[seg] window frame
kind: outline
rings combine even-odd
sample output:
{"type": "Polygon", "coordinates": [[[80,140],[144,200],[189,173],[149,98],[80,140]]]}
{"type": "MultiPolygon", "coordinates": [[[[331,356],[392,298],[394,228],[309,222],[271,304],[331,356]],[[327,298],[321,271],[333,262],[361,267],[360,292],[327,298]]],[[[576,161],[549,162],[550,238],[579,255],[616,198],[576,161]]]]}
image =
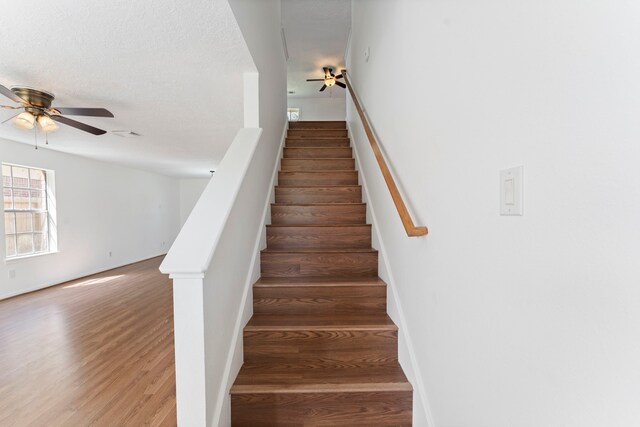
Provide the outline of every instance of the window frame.
{"type": "Polygon", "coordinates": [[[291,108],[287,108],[287,118],[289,122],[295,122],[300,120],[300,108],[297,108],[293,107],[291,108]],[[295,113],[295,117],[294,119],[294,115],[295,113]]]}
{"type": "Polygon", "coordinates": [[[54,171],[39,167],[29,166],[5,162],[1,162],[0,167],[6,166],[10,168],[11,186],[4,186],[4,179],[0,181],[0,187],[3,191],[3,201],[5,189],[9,189],[11,193],[11,209],[6,209],[3,202],[2,210],[3,230],[3,249],[5,262],[45,255],[57,252],[55,220],[55,201],[53,189],[54,171]],[[18,213],[31,213],[31,226],[29,232],[18,232],[18,213]],[[28,192],[28,209],[17,209],[15,203],[15,189],[28,192]],[[22,168],[27,169],[28,179],[26,187],[16,186],[14,168],[22,168]],[[18,253],[18,238],[22,235],[29,235],[31,242],[31,251],[27,253],[18,253]],[[39,191],[43,192],[44,205],[42,209],[32,209],[32,191],[39,191]],[[35,223],[37,214],[45,214],[45,232],[36,231],[35,223]],[[32,170],[43,175],[44,184],[39,187],[32,187],[32,170]],[[42,235],[46,245],[46,250],[36,251],[36,235],[42,235]],[[15,250],[14,255],[7,255],[7,244],[9,236],[13,237],[15,250]],[[8,234],[6,214],[13,213],[13,232],[8,234]]]}

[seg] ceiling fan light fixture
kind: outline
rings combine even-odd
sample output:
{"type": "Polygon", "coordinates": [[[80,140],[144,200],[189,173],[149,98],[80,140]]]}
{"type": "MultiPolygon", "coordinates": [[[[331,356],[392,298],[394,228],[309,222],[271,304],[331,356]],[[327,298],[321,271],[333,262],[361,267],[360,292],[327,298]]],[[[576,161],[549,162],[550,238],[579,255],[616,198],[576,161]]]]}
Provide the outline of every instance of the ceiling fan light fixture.
{"type": "Polygon", "coordinates": [[[21,128],[26,129],[33,129],[36,119],[31,113],[27,112],[23,112],[18,115],[15,120],[15,125],[21,128]]]}
{"type": "Polygon", "coordinates": [[[329,87],[334,86],[336,82],[336,78],[333,76],[328,76],[330,77],[325,77],[324,82],[325,85],[329,87]]]}
{"type": "Polygon", "coordinates": [[[37,120],[43,132],[48,133],[56,131],[58,129],[58,125],[49,117],[44,115],[40,115],[37,120]]]}

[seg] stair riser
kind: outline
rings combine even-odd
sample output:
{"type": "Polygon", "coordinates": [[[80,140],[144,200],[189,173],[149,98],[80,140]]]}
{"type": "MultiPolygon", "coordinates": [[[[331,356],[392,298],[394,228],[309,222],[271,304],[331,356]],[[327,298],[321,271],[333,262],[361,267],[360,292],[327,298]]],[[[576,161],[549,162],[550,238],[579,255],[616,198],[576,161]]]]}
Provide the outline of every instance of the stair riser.
{"type": "Polygon", "coordinates": [[[253,287],[253,294],[254,314],[284,315],[289,314],[314,315],[337,314],[373,315],[386,313],[386,286],[306,286],[302,285],[287,287],[253,287]]]}
{"type": "Polygon", "coordinates": [[[271,427],[275,426],[290,427],[310,426],[319,427],[352,426],[383,427],[395,426],[408,427],[412,425],[412,405],[413,397],[411,391],[388,391],[386,392],[362,392],[346,393],[342,392],[320,393],[269,393],[235,394],[231,396],[232,426],[237,427],[271,427]]]}
{"type": "Polygon", "coordinates": [[[281,171],[321,171],[338,170],[342,171],[349,170],[355,170],[355,160],[350,158],[341,158],[337,159],[281,159],[281,171]]]}
{"type": "Polygon", "coordinates": [[[295,122],[289,122],[289,129],[342,129],[342,130],[346,129],[346,122],[342,121],[299,121],[295,122]]]}
{"type": "Polygon", "coordinates": [[[378,275],[378,252],[355,253],[357,252],[345,253],[263,253],[261,255],[261,267],[262,277],[322,277],[339,276],[358,277],[365,276],[370,277],[378,275]]]}
{"type": "Polygon", "coordinates": [[[285,148],[313,147],[322,148],[327,147],[350,147],[350,142],[348,138],[330,139],[326,139],[306,138],[302,139],[298,138],[286,138],[285,148]]]}
{"type": "Polygon", "coordinates": [[[324,203],[358,203],[362,202],[362,191],[360,186],[354,187],[320,187],[316,188],[310,187],[276,187],[275,192],[275,203],[294,203],[301,204],[324,203]]]}
{"type": "Polygon", "coordinates": [[[272,205],[271,210],[272,224],[287,225],[305,225],[310,224],[317,225],[346,224],[364,224],[366,221],[366,206],[362,204],[354,205],[337,205],[333,206],[329,205],[309,206],[282,206],[272,205]]]}
{"type": "Polygon", "coordinates": [[[337,129],[289,129],[287,135],[288,137],[292,137],[294,138],[299,137],[322,138],[344,138],[348,137],[348,131],[340,129],[336,130],[337,129]]]}
{"type": "Polygon", "coordinates": [[[244,331],[243,337],[244,347],[244,361],[249,364],[258,363],[290,363],[298,365],[324,365],[329,362],[342,363],[349,366],[367,363],[392,363],[397,362],[397,331],[393,330],[323,330],[319,331],[311,330],[279,330],[277,331],[244,331]]]}
{"type": "Polygon", "coordinates": [[[339,171],[334,172],[279,172],[278,179],[278,184],[281,185],[298,186],[321,185],[358,185],[358,173],[355,171],[339,171]]]}
{"type": "Polygon", "coordinates": [[[284,158],[352,158],[353,156],[351,148],[290,148],[284,147],[284,158]]]}
{"type": "Polygon", "coordinates": [[[326,226],[312,227],[314,226],[295,227],[271,226],[267,227],[267,248],[272,249],[287,249],[291,250],[300,249],[334,249],[357,248],[371,248],[371,227],[368,225],[360,226],[342,226],[336,227],[326,226]]]}

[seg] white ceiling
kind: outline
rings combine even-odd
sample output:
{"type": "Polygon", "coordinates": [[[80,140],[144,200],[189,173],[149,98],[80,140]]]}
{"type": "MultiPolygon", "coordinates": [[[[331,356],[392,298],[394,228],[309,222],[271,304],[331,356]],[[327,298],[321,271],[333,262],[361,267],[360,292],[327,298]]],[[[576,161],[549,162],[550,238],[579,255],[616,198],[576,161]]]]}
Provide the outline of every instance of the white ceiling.
{"type": "Polygon", "coordinates": [[[333,66],[337,74],[344,66],[344,54],[348,41],[351,19],[351,0],[282,0],[282,21],[289,55],[288,66],[288,90],[296,92],[289,97],[346,97],[345,90],[336,86],[327,89],[323,92],[319,92],[323,82],[306,82],[306,79],[324,77],[322,66],[333,66]]]}
{"type": "MultiPolygon", "coordinates": [[[[124,138],[111,134],[95,136],[61,125],[58,131],[49,135],[49,148],[175,176],[209,176],[208,171],[215,168],[243,122],[242,89],[242,72],[256,70],[227,1],[193,0],[184,3],[173,0],[58,0],[26,5],[24,0],[5,0],[0,17],[0,83],[6,86],[25,85],[53,92],[57,96],[54,105],[62,107],[105,107],[114,113],[115,119],[70,117],[107,130],[131,130],[141,134],[140,138],[124,138]]],[[[0,126],[0,138],[33,144],[33,133],[15,128],[10,122],[0,126]]],[[[0,122],[12,115],[10,110],[0,110],[0,122]]],[[[9,99],[0,96],[2,105],[13,104],[9,99]]]]}

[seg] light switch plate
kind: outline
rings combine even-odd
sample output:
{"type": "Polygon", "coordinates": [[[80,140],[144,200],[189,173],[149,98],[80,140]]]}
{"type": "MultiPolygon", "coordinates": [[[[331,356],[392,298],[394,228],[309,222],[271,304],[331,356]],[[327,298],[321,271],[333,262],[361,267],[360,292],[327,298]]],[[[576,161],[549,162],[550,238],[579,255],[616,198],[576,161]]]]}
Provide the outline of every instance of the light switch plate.
{"type": "Polygon", "coordinates": [[[500,173],[500,215],[511,216],[523,216],[523,166],[519,166],[513,168],[502,170],[500,173]]]}

